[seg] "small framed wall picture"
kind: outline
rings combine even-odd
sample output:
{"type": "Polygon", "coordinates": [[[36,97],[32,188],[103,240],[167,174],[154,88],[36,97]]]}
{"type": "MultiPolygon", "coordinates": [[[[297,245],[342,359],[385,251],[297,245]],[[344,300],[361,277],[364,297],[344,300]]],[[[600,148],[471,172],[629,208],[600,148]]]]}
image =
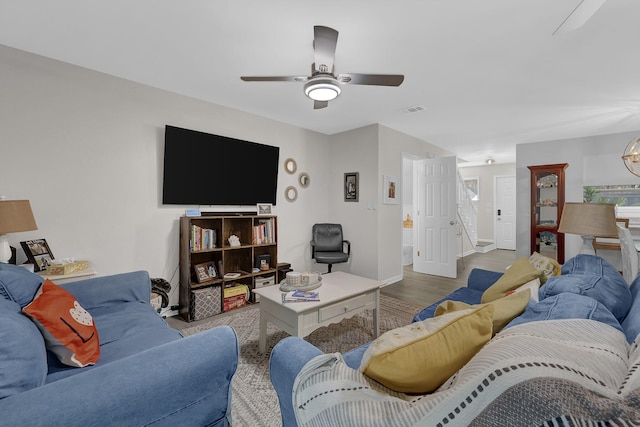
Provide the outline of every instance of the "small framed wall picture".
{"type": "Polygon", "coordinates": [[[201,283],[212,280],[217,278],[218,276],[215,265],[215,262],[211,261],[206,263],[196,264],[194,267],[198,283],[201,283]]]}
{"type": "Polygon", "coordinates": [[[479,199],[479,177],[469,177],[464,179],[465,188],[466,188],[472,201],[478,201],[479,199]]]}
{"type": "Polygon", "coordinates": [[[398,177],[392,176],[384,176],[383,197],[383,204],[399,204],[399,181],[398,177]]]}
{"type": "Polygon", "coordinates": [[[344,202],[358,202],[359,184],[359,172],[350,172],[344,174],[344,202]]]}
{"type": "Polygon", "coordinates": [[[272,215],[272,204],[260,203],[258,204],[257,205],[257,215],[272,215]]]}
{"type": "Polygon", "coordinates": [[[20,243],[27,257],[28,261],[34,265],[34,272],[42,271],[46,270],[51,261],[54,257],[45,239],[37,239],[33,240],[20,242],[20,243]]]}

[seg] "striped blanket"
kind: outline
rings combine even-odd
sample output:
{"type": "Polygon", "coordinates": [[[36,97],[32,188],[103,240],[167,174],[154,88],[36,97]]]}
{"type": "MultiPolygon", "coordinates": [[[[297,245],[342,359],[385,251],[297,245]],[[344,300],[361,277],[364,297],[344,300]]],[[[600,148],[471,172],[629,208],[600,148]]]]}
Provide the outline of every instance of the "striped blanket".
{"type": "Polygon", "coordinates": [[[571,319],[533,322],[512,327],[499,333],[466,365],[436,391],[426,395],[410,395],[394,392],[347,366],[339,353],[321,355],[309,361],[298,375],[294,384],[293,399],[295,414],[299,426],[325,426],[329,425],[397,427],[414,426],[529,426],[640,425],[640,348],[638,341],[629,347],[622,333],[605,324],[593,320],[571,319]]]}

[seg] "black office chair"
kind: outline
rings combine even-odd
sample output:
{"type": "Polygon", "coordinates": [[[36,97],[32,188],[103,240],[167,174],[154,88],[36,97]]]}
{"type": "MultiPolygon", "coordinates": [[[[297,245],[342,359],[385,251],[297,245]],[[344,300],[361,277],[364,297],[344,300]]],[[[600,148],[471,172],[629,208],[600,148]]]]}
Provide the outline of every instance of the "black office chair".
{"type": "Polygon", "coordinates": [[[312,252],[311,256],[316,262],[328,264],[328,273],[330,273],[333,264],[348,262],[350,255],[350,241],[343,239],[342,225],[338,224],[320,223],[322,224],[314,224],[312,228],[312,235],[311,246],[312,252]],[[344,250],[346,244],[346,253],[344,250]]]}

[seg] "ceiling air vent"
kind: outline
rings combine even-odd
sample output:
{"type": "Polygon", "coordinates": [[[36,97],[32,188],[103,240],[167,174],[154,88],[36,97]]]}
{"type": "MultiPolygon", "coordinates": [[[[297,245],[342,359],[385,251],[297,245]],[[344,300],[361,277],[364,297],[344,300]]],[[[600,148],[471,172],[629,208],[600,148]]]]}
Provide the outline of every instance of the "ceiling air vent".
{"type": "Polygon", "coordinates": [[[402,113],[414,113],[426,110],[421,106],[413,106],[405,109],[401,110],[402,113]]]}

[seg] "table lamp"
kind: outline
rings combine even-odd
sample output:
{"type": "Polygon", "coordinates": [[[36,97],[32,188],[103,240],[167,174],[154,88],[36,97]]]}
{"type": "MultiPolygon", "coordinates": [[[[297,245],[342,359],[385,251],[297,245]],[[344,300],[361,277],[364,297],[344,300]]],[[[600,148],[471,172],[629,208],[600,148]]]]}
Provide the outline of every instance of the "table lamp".
{"type": "Polygon", "coordinates": [[[7,234],[10,233],[37,230],[37,226],[28,200],[5,200],[0,196],[0,262],[7,264],[11,257],[11,249],[7,240],[7,234]]]}
{"type": "Polygon", "coordinates": [[[591,203],[576,203],[566,202],[564,206],[558,230],[558,232],[563,233],[576,234],[581,236],[583,240],[583,244],[580,253],[595,255],[595,250],[593,246],[593,237],[619,238],[614,204],[591,203]]]}

